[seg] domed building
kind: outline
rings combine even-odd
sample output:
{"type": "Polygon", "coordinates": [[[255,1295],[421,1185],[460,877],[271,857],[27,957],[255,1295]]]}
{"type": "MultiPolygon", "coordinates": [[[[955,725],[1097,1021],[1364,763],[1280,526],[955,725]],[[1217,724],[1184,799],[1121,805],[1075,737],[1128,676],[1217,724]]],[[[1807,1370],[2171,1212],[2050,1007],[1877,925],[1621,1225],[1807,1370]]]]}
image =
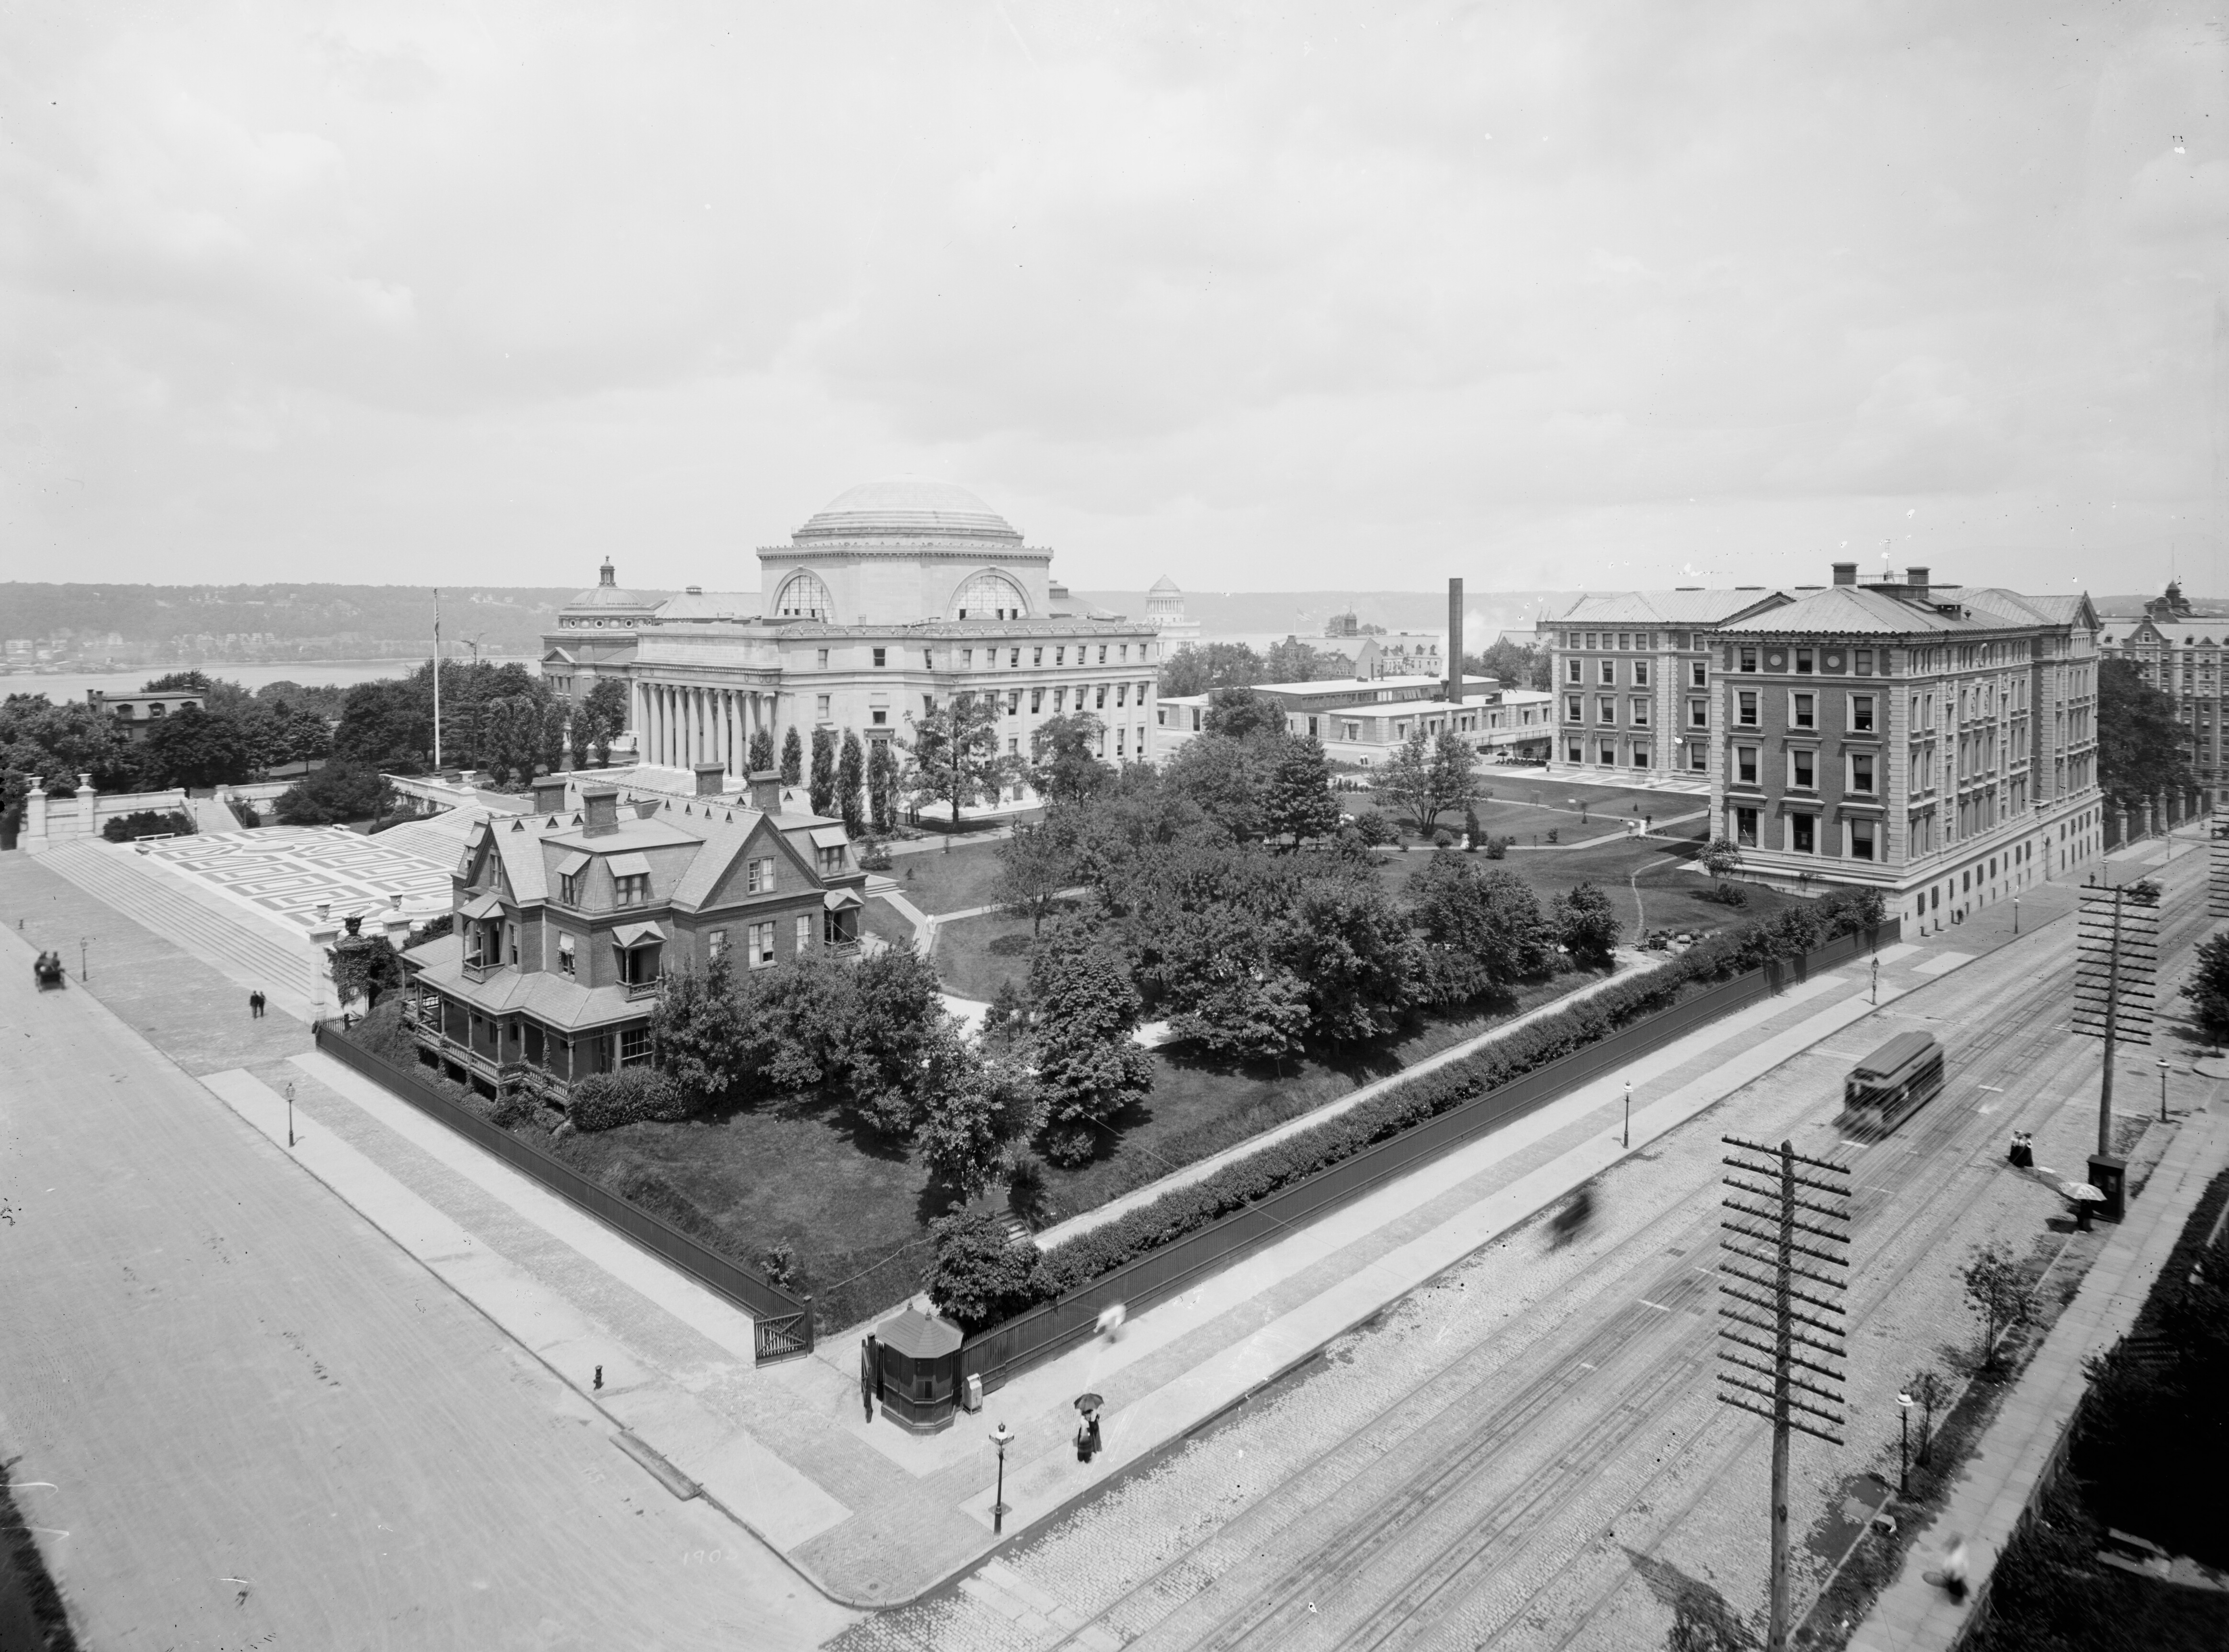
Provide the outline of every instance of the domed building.
{"type": "MultiPolygon", "coordinates": [[[[806,745],[819,727],[872,741],[909,736],[909,723],[956,696],[986,696],[996,708],[1002,752],[1026,760],[1033,731],[1050,717],[1086,711],[1102,723],[1103,755],[1112,762],[1145,755],[1160,641],[1154,624],[1082,609],[1050,577],[1051,550],[1030,545],[1004,517],[968,490],[945,482],[902,476],[859,485],[840,493],[779,544],[758,549],[761,587],[756,596],[707,596],[696,588],[671,600],[617,591],[609,582],[567,605],[544,656],[543,675],[577,697],[595,676],[617,673],[627,679],[641,788],[741,792],[760,735],[779,749],[792,728],[806,745]]],[[[1004,807],[1035,801],[1017,781],[1003,788],[1004,807]]]]}
{"type": "Polygon", "coordinates": [[[1186,618],[1182,592],[1172,578],[1165,575],[1157,581],[1147,595],[1147,612],[1148,620],[1172,651],[1180,651],[1198,642],[1202,630],[1199,620],[1186,618]]]}

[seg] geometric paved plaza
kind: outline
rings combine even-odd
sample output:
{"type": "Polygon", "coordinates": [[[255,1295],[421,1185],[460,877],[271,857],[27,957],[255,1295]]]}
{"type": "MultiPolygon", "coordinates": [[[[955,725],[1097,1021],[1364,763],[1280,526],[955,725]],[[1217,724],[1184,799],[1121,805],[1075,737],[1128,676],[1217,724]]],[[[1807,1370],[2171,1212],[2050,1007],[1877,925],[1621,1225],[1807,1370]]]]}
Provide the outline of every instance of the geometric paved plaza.
{"type": "Polygon", "coordinates": [[[332,920],[390,912],[394,895],[402,897],[402,912],[414,920],[447,911],[452,901],[451,866],[340,827],[272,826],[153,841],[145,845],[145,858],[174,873],[186,875],[267,916],[306,930],[315,923],[317,906],[330,903],[332,920]]]}

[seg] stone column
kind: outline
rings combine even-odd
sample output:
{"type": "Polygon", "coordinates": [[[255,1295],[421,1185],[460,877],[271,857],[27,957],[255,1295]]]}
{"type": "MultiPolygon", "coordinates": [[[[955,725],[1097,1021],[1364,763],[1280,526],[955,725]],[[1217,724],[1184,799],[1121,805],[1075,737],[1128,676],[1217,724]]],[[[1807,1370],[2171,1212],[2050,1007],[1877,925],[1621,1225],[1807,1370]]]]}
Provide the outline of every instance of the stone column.
{"type": "Polygon", "coordinates": [[[2142,836],[2148,838],[2154,835],[2154,807],[2151,799],[2146,798],[2142,801],[2139,820],[2142,836]]]}
{"type": "Polygon", "coordinates": [[[315,923],[311,927],[311,1011],[313,1024],[333,1017],[339,1012],[332,976],[332,952],[341,927],[331,919],[330,904],[319,904],[315,923]]]}
{"type": "Polygon", "coordinates": [[[29,781],[18,845],[28,853],[42,853],[49,845],[48,839],[48,798],[42,776],[32,776],[29,781]]]}
{"type": "Polygon", "coordinates": [[[96,795],[90,774],[79,774],[78,777],[77,807],[77,830],[81,836],[92,837],[98,836],[96,795]]]}

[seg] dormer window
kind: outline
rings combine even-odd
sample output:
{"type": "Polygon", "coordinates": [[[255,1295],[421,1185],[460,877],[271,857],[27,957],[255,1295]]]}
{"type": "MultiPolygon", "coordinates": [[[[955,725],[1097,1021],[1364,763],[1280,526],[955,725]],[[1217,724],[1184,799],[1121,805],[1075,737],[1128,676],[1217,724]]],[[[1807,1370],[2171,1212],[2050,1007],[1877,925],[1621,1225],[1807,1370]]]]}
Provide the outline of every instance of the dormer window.
{"type": "Polygon", "coordinates": [[[649,880],[646,874],[614,877],[615,906],[629,907],[648,903],[649,897],[649,880]]]}
{"type": "Polygon", "coordinates": [[[845,856],[845,847],[839,845],[820,847],[818,851],[819,869],[823,877],[840,874],[844,869],[845,856]]]}

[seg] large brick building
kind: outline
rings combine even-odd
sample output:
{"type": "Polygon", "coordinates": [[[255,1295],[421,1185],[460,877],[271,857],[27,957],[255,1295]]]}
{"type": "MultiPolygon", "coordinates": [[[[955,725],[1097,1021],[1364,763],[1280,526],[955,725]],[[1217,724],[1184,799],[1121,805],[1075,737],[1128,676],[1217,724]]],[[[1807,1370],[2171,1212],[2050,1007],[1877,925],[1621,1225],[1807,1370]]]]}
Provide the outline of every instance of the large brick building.
{"type": "Polygon", "coordinates": [[[2171,581],[2162,596],[2148,601],[2136,612],[2100,614],[2098,647],[2102,657],[2124,659],[2136,666],[2149,685],[2171,697],[2191,748],[2193,774],[2197,785],[2218,788],[2229,775],[2224,745],[2229,745],[2229,614],[2203,611],[2185,598],[2178,583],[2171,581]]]}
{"type": "Polygon", "coordinates": [[[1859,585],[1854,563],[1835,563],[1834,585],[1718,625],[1710,634],[1710,781],[1716,830],[1739,846],[1746,874],[1783,887],[1873,886],[1910,916],[1949,917],[2078,867],[2101,850],[2095,720],[2097,619],[2087,598],[1937,586],[1917,567],[1902,582],[1859,585]]]}

